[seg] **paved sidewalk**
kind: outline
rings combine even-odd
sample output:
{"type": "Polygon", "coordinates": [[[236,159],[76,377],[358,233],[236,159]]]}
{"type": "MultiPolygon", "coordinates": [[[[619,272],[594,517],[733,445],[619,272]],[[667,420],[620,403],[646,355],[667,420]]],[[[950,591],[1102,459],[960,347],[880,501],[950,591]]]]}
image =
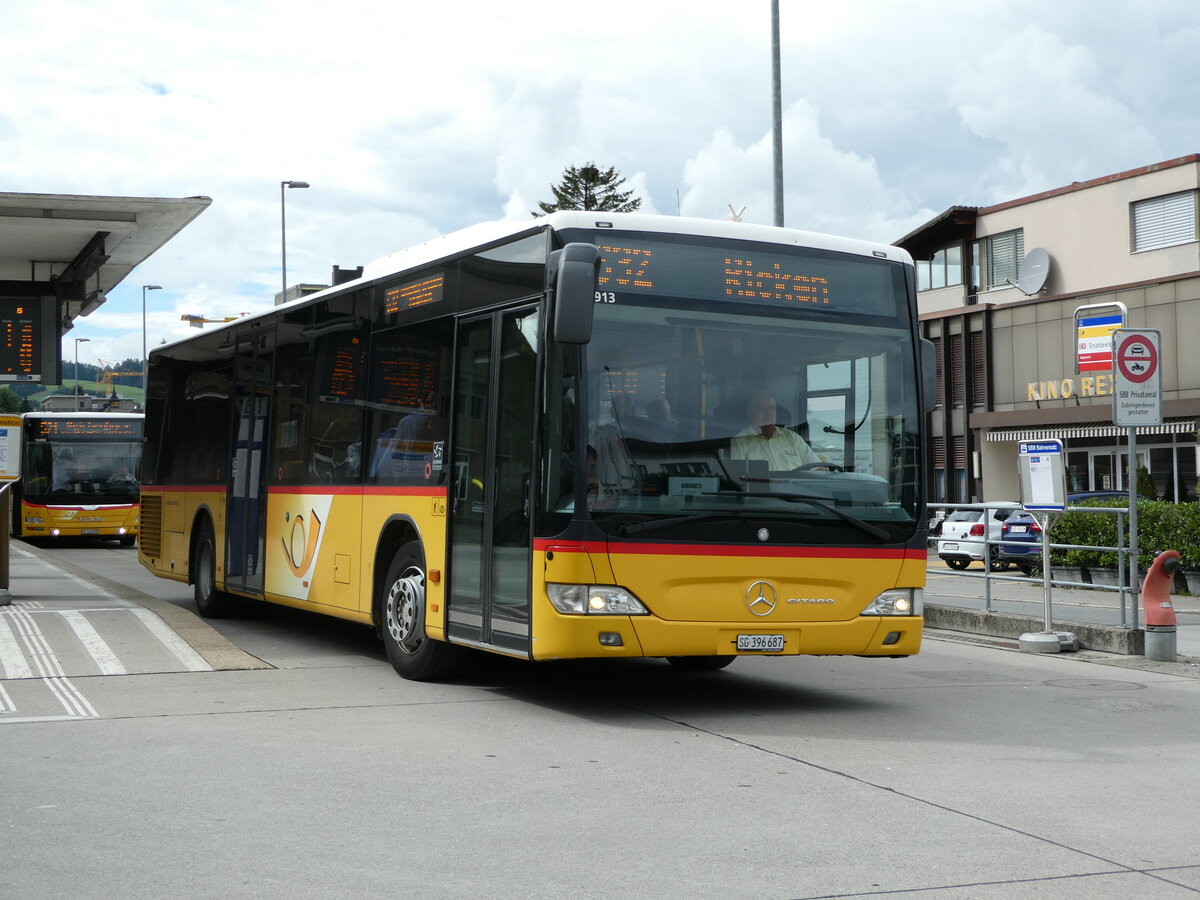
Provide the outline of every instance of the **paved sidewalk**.
{"type": "Polygon", "coordinates": [[[0,679],[177,671],[230,670],[269,668],[268,664],[246,653],[188,610],[111,579],[101,577],[62,560],[43,557],[36,548],[16,541],[10,543],[9,578],[11,603],[0,607],[0,679]]]}
{"type": "MultiPolygon", "coordinates": [[[[962,572],[951,570],[932,553],[927,571],[926,606],[954,608],[979,612],[986,619],[988,614],[1025,616],[1032,618],[1031,630],[1043,631],[1045,620],[1045,589],[1041,579],[1023,579],[1015,568],[999,573],[986,573],[982,566],[976,565],[962,572]]],[[[1051,592],[1051,614],[1057,630],[1071,630],[1070,625],[1102,627],[1116,631],[1131,631],[1135,622],[1139,629],[1144,626],[1144,614],[1140,607],[1135,611],[1130,607],[1131,595],[1125,594],[1126,609],[1121,609],[1122,595],[1117,591],[1098,588],[1075,588],[1053,585],[1051,592]]],[[[1200,658],[1200,597],[1192,595],[1171,595],[1178,622],[1176,636],[1178,654],[1183,657],[1200,658]]]]}

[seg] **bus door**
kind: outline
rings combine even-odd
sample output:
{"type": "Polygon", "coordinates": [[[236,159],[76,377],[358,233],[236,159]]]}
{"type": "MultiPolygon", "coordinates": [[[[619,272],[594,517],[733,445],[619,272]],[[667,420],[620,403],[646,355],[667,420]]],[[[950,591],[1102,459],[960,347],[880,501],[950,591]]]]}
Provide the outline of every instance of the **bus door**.
{"type": "Polygon", "coordinates": [[[268,417],[271,383],[271,354],[253,347],[235,356],[235,386],[232,460],[230,467],[231,475],[227,506],[225,588],[251,594],[261,594],[263,590],[263,558],[266,507],[265,484],[265,444],[268,434],[268,417]]]}
{"type": "Polygon", "coordinates": [[[530,654],[531,508],[531,474],[533,470],[538,308],[526,307],[462,321],[457,332],[452,442],[455,479],[451,487],[450,555],[447,620],[448,638],[522,655],[530,654]]]}

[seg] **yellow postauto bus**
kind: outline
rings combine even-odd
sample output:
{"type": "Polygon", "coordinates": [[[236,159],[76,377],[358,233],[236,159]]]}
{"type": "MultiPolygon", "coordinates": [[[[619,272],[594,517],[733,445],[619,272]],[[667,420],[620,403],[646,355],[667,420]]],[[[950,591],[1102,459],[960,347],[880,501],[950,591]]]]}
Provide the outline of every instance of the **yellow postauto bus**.
{"type": "Polygon", "coordinates": [[[96,412],[33,412],[22,415],[21,460],[20,478],[13,484],[11,535],[28,539],[100,538],[117,540],[131,546],[137,538],[140,517],[138,476],[142,451],[143,417],[141,413],[96,412]]]}
{"type": "Polygon", "coordinates": [[[398,673],[417,680],[446,676],[468,647],[525,659],[657,657],[689,670],[717,669],[742,656],[848,655],[903,658],[920,650],[925,562],[923,432],[932,381],[932,347],[918,338],[913,265],[899,248],[764,226],[635,214],[561,212],[533,220],[476,226],[383,258],[352,281],[153,351],[150,356],[139,559],[154,574],[193,584],[200,614],[217,617],[235,603],[264,600],[340,617],[376,628],[398,673]]]}

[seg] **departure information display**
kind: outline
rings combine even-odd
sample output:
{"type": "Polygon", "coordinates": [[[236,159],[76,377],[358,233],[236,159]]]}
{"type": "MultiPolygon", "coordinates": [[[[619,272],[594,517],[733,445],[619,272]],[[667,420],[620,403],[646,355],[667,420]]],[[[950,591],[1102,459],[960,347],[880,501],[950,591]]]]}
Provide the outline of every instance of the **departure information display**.
{"type": "Polygon", "coordinates": [[[367,355],[364,339],[356,334],[337,334],[323,337],[318,341],[315,356],[318,361],[313,384],[322,402],[345,403],[357,403],[363,399],[364,379],[367,355]]]}
{"type": "Polygon", "coordinates": [[[36,303],[27,301],[0,300],[0,381],[41,381],[41,311],[36,303]]]}
{"type": "Polygon", "coordinates": [[[444,274],[436,273],[419,280],[386,290],[384,300],[386,314],[392,314],[403,310],[438,302],[442,299],[444,286],[444,274]]]}
{"type": "Polygon", "coordinates": [[[724,300],[860,314],[896,316],[904,293],[900,267],[883,260],[855,255],[752,244],[712,247],[691,243],[645,240],[639,236],[626,239],[615,233],[593,235],[602,256],[597,302],[619,302],[620,294],[649,294],[710,300],[724,300]]]}

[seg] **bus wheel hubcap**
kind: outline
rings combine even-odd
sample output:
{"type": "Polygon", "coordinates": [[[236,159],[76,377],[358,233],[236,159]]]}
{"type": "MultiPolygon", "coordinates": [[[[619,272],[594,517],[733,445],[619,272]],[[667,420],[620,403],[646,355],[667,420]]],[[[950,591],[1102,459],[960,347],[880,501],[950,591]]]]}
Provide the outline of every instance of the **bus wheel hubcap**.
{"type": "Polygon", "coordinates": [[[406,570],[392,585],[387,598],[386,621],[389,632],[393,640],[403,651],[411,653],[416,651],[422,642],[422,636],[418,627],[420,613],[423,602],[423,573],[414,567],[406,570]]]}

